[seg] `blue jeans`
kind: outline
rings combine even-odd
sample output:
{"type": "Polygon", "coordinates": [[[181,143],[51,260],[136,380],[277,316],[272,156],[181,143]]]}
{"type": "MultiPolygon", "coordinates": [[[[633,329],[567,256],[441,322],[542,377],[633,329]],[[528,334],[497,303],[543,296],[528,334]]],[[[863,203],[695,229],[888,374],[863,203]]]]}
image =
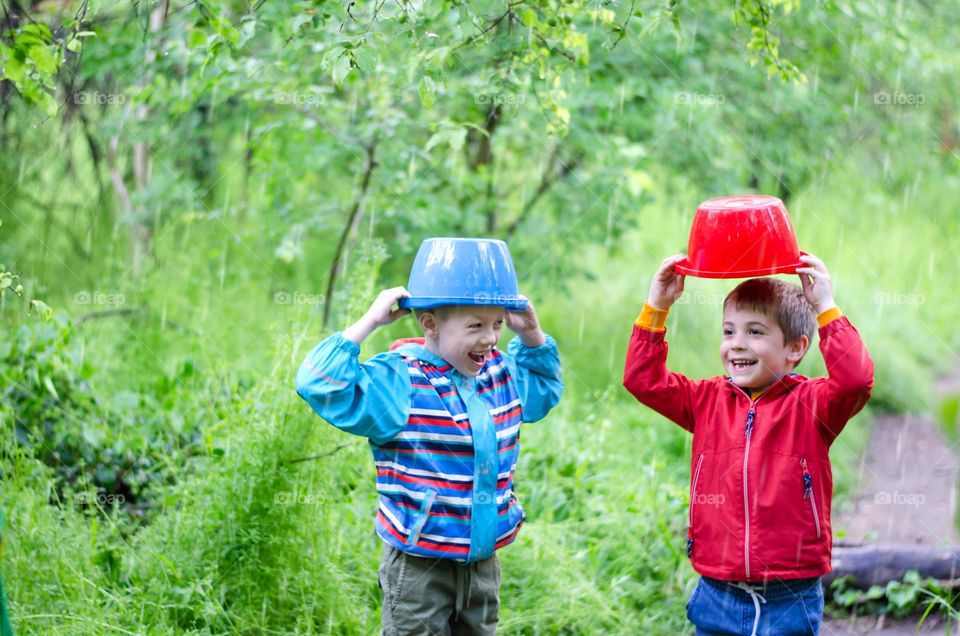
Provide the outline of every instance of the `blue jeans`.
{"type": "Polygon", "coordinates": [[[770,582],[766,584],[749,584],[723,581],[702,576],[687,604],[687,617],[695,625],[697,636],[729,636],[818,636],[823,613],[823,593],[820,577],[770,582]]]}

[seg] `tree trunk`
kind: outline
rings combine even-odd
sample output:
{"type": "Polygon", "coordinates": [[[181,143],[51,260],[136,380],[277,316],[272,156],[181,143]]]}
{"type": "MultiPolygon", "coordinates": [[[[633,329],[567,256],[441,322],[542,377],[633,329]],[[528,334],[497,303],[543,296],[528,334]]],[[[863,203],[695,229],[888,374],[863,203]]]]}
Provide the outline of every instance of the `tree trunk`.
{"type": "MultiPolygon", "coordinates": [[[[131,206],[129,222],[132,253],[131,269],[135,276],[142,272],[144,259],[150,248],[152,230],[141,199],[135,206],[131,206]]],[[[150,83],[153,73],[153,66],[157,58],[157,51],[162,45],[162,38],[153,38],[162,30],[167,18],[169,0],[161,0],[150,12],[146,45],[144,73],[141,83],[144,86],[150,83]]],[[[143,139],[134,143],[132,153],[134,181],[137,192],[142,192],[149,186],[150,178],[151,152],[149,143],[143,139]]],[[[139,128],[147,119],[149,110],[146,104],[137,104],[135,118],[139,128]]]]}
{"type": "Polygon", "coordinates": [[[908,570],[917,570],[922,578],[931,577],[938,580],[950,580],[960,578],[960,547],[944,548],[895,544],[873,544],[852,547],[834,546],[832,555],[833,569],[824,579],[827,584],[838,578],[849,576],[853,578],[855,587],[866,589],[873,585],[884,586],[888,581],[900,581],[908,570]]]}

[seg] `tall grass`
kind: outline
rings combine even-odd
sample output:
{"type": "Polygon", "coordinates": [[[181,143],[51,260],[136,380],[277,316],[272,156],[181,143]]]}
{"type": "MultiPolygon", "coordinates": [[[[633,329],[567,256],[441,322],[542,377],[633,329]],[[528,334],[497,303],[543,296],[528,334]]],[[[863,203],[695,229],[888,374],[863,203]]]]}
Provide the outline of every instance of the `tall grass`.
{"type": "MultiPolygon", "coordinates": [[[[198,218],[155,239],[156,264],[139,287],[127,284],[122,269],[98,282],[95,264],[48,284],[49,304],[81,314],[71,296],[90,285],[125,296],[126,307],[149,306],[150,312],[93,319],[73,328],[94,390],[105,397],[140,390],[191,361],[206,388],[159,405],[157,428],[198,424],[202,452],[170,461],[181,471],[175,484],[158,486],[156,510],[143,526],[59,499],[50,469],[16,451],[3,456],[0,503],[9,515],[3,566],[16,629],[22,634],[185,633],[369,634],[379,627],[378,540],[371,529],[376,496],[369,452],[363,440],[345,436],[312,414],[293,392],[292,375],[306,351],[330,331],[320,329],[317,307],[273,302],[278,291],[321,292],[319,258],[291,266],[277,262],[256,224],[248,220],[198,218]]],[[[500,553],[504,566],[502,634],[684,634],[684,604],[695,578],[683,551],[690,436],[633,401],[620,386],[625,348],[652,274],[662,257],[682,250],[693,209],[708,194],[682,183],[642,210],[616,211],[635,226],[616,247],[591,246],[565,260],[563,280],[544,278],[541,261],[521,248],[515,258],[526,287],[546,327],[559,341],[567,387],[563,402],[545,421],[525,426],[515,486],[529,516],[517,542],[500,553]]],[[[873,409],[918,410],[926,409],[932,379],[957,350],[960,306],[953,294],[960,221],[951,208],[958,183],[954,176],[905,179],[901,191],[883,193],[874,185],[884,178],[851,161],[835,167],[827,180],[800,194],[789,206],[803,248],[823,258],[832,273],[838,302],[864,336],[878,369],[873,409]]],[[[722,372],[718,359],[720,302],[734,282],[688,279],[685,299],[670,313],[670,366],[697,378],[722,372]]],[[[351,302],[338,324],[358,315],[379,288],[405,282],[378,245],[364,243],[337,299],[351,302]]],[[[850,423],[832,451],[840,495],[851,489],[870,418],[867,412],[850,423]]],[[[409,319],[377,334],[364,346],[364,356],[385,348],[393,338],[415,332],[409,319]]],[[[798,370],[810,376],[824,372],[818,351],[811,351],[798,370]]]]}

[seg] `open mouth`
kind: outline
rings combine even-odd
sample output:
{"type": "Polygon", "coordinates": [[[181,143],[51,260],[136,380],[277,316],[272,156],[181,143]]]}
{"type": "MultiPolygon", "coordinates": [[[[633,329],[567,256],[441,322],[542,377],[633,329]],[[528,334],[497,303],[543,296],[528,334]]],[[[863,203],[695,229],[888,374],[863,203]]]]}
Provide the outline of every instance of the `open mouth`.
{"type": "Polygon", "coordinates": [[[468,352],[468,357],[475,363],[479,365],[483,364],[487,351],[477,352],[470,351],[472,352],[468,352]]]}
{"type": "Polygon", "coordinates": [[[757,360],[730,360],[731,364],[734,370],[739,371],[743,371],[748,369],[754,365],[757,364],[757,360]]]}

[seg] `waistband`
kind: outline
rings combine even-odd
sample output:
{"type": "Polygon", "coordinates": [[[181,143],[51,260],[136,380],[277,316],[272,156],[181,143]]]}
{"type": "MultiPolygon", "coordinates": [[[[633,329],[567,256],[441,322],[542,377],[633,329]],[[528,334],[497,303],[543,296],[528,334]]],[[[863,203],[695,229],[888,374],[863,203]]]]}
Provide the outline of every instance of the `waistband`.
{"type": "Polygon", "coordinates": [[[768,599],[775,599],[783,597],[794,596],[809,589],[815,585],[821,584],[821,577],[815,577],[796,579],[775,580],[764,582],[750,582],[728,581],[702,576],[703,581],[719,590],[739,597],[745,600],[752,600],[752,595],[744,588],[748,588],[768,599]]]}

